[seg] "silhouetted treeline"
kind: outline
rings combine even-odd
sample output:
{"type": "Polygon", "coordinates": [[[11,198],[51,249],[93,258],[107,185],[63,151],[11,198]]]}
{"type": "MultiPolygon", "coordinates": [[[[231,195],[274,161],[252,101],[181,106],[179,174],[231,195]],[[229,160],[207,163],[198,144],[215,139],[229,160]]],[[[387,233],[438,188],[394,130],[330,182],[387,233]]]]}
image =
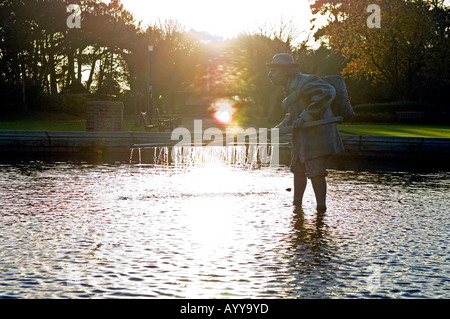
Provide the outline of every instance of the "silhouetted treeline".
{"type": "MultiPolygon", "coordinates": [[[[289,52],[294,55],[304,73],[314,73],[319,75],[338,74],[347,71],[350,96],[354,104],[394,101],[405,97],[399,95],[399,88],[409,88],[407,99],[447,104],[447,87],[450,80],[449,64],[449,9],[440,4],[424,6],[421,12],[427,15],[428,37],[420,33],[422,43],[416,44],[423,60],[417,59],[418,53],[406,45],[401,53],[402,61],[408,67],[403,74],[399,68],[395,83],[381,74],[349,72],[349,65],[355,67],[358,51],[349,54],[333,41],[326,41],[317,49],[311,49],[305,42],[294,45],[295,31],[284,26],[278,30],[264,30],[251,34],[242,34],[230,41],[221,43],[208,42],[200,35],[185,31],[178,21],[164,21],[148,27],[136,21],[130,12],[126,11],[120,0],[113,0],[106,4],[98,0],[0,0],[0,111],[9,113],[33,110],[59,111],[81,113],[83,106],[82,100],[91,95],[101,99],[119,99],[125,102],[127,112],[147,109],[150,85],[155,104],[161,96],[164,100],[164,109],[171,110],[182,95],[194,93],[239,96],[241,103],[249,109],[249,114],[264,117],[282,117],[282,111],[277,107],[282,95],[280,88],[273,87],[268,80],[266,64],[278,52],[289,52]],[[67,10],[69,4],[77,4],[81,11],[79,28],[69,24],[77,16],[67,10]]],[[[317,39],[337,37],[340,29],[331,27],[344,18],[339,18],[316,34],[317,39]]],[[[327,1],[315,1],[316,14],[323,13],[316,8],[325,8],[327,1]]],[[[383,58],[389,61],[389,52],[384,52],[383,58]]],[[[335,9],[344,11],[345,5],[335,9]]]]}
{"type": "Polygon", "coordinates": [[[358,95],[381,91],[377,89],[382,87],[387,99],[395,98],[402,101],[410,101],[414,100],[447,103],[445,94],[450,84],[450,12],[447,0],[315,0],[311,7],[313,13],[328,17],[327,24],[321,27],[315,36],[327,40],[329,45],[346,59],[342,74],[347,78],[368,80],[369,84],[376,85],[376,90],[362,90],[358,95]]]}
{"type": "Polygon", "coordinates": [[[198,61],[202,61],[200,44],[189,37],[176,22],[164,22],[159,25],[143,28],[123,6],[119,0],[113,0],[108,5],[98,0],[3,0],[0,4],[0,55],[1,93],[3,97],[1,104],[3,110],[27,110],[43,108],[49,109],[62,107],[61,96],[71,93],[94,93],[100,96],[122,96],[130,92],[139,99],[145,98],[149,86],[153,85],[154,91],[163,94],[176,91],[192,81],[198,61]],[[67,12],[68,4],[78,4],[81,10],[80,28],[69,28],[67,21],[73,17],[74,12],[67,12]],[[149,46],[153,46],[153,51],[149,51],[149,46]]]}

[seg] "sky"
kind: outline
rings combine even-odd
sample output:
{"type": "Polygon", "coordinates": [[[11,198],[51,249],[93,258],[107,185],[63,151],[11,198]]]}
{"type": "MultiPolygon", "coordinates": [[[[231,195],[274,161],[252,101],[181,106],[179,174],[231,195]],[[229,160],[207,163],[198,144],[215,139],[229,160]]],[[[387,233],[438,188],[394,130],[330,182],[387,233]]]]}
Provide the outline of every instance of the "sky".
{"type": "Polygon", "coordinates": [[[300,31],[307,31],[299,35],[300,39],[305,38],[311,26],[310,21],[312,17],[309,6],[312,0],[224,0],[220,1],[212,0],[121,0],[125,8],[132,13],[135,18],[151,25],[159,20],[174,19],[184,25],[187,32],[193,29],[198,32],[205,31],[213,35],[221,37],[226,40],[234,37],[243,32],[251,32],[266,24],[278,26],[281,20],[287,22],[292,20],[300,31]]]}

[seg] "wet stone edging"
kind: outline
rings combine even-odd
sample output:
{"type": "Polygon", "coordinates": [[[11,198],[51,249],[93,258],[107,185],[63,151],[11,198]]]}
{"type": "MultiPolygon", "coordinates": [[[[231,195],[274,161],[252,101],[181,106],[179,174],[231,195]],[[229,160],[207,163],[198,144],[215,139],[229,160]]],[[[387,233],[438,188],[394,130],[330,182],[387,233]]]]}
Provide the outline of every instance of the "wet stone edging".
{"type": "MultiPolygon", "coordinates": [[[[47,155],[63,155],[75,157],[82,154],[88,156],[102,154],[129,156],[131,145],[151,143],[160,144],[174,144],[170,132],[156,132],[152,133],[140,132],[67,132],[45,131],[0,131],[0,152],[3,158],[7,156],[24,157],[40,154],[47,155]]],[[[368,136],[352,135],[342,135],[345,151],[335,157],[335,161],[354,161],[359,159],[410,160],[426,160],[446,162],[450,159],[450,139],[440,138],[368,136]]],[[[291,139],[287,136],[282,138],[282,142],[288,142],[286,148],[290,148],[289,143],[291,139]]]]}

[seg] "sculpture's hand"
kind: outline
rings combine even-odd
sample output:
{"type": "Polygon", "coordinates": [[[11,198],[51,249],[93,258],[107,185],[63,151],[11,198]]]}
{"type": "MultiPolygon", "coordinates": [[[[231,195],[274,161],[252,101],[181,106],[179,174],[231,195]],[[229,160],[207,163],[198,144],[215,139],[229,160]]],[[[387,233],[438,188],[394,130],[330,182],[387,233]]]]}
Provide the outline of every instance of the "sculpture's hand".
{"type": "Polygon", "coordinates": [[[276,126],[274,127],[277,128],[282,128],[288,126],[288,124],[291,120],[291,116],[288,114],[286,114],[286,115],[282,122],[276,126]]]}
{"type": "Polygon", "coordinates": [[[293,124],[295,130],[296,129],[300,129],[302,128],[305,121],[303,120],[305,119],[299,118],[296,120],[295,120],[293,124]]]}

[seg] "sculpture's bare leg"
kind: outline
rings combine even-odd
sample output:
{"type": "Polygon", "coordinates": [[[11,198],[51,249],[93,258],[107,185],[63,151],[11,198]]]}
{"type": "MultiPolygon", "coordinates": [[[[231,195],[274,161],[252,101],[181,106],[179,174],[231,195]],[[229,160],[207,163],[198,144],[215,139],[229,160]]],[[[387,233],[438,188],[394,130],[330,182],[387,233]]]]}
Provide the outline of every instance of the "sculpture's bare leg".
{"type": "Polygon", "coordinates": [[[321,212],[327,211],[326,210],[326,199],[327,185],[325,177],[321,176],[316,176],[318,177],[312,177],[311,180],[316,199],[317,206],[317,210],[321,212]]]}
{"type": "Polygon", "coordinates": [[[302,203],[303,196],[307,185],[307,178],[304,173],[294,173],[294,204],[300,206],[302,203]]]}

